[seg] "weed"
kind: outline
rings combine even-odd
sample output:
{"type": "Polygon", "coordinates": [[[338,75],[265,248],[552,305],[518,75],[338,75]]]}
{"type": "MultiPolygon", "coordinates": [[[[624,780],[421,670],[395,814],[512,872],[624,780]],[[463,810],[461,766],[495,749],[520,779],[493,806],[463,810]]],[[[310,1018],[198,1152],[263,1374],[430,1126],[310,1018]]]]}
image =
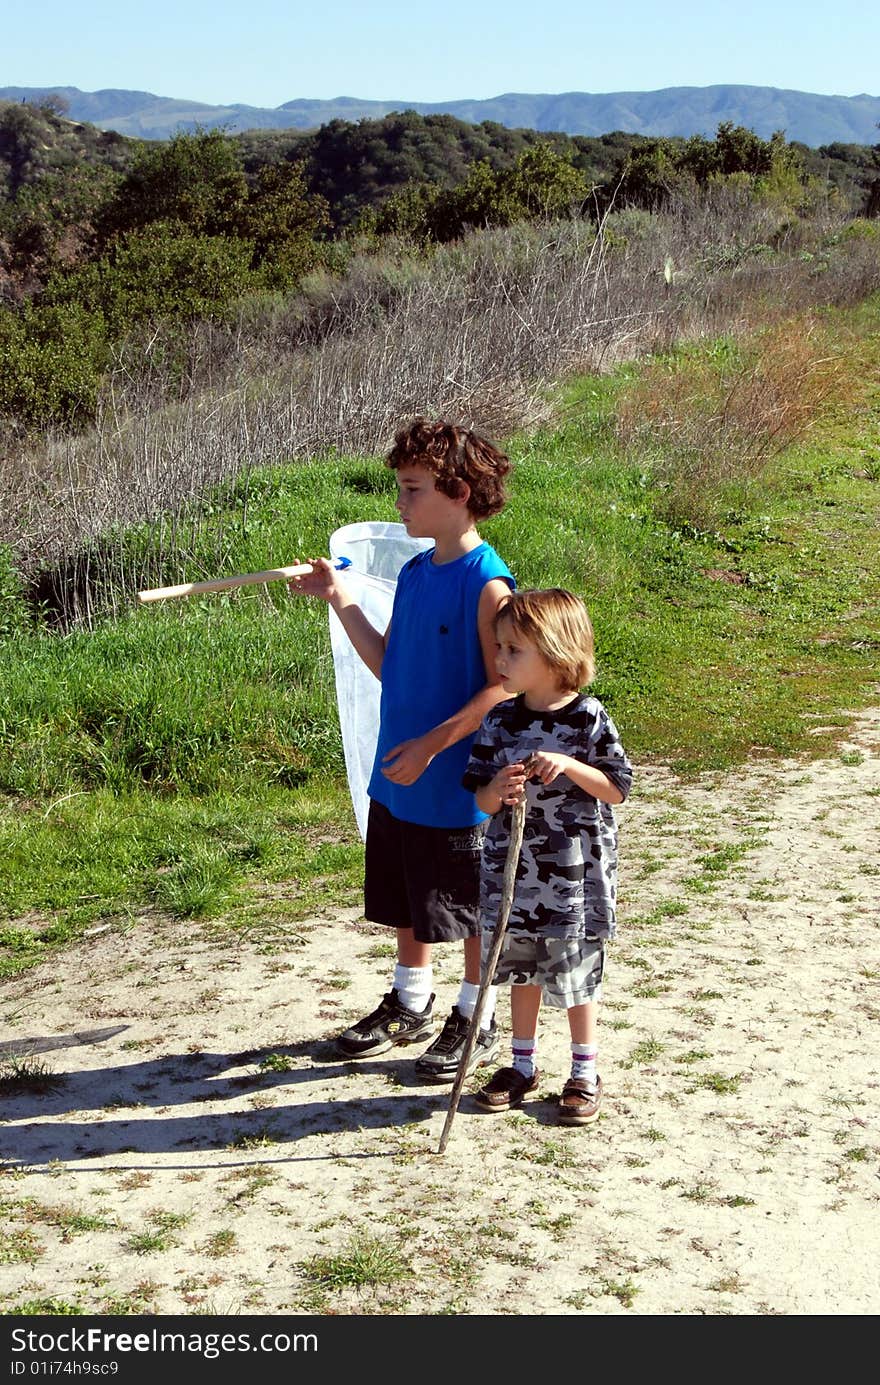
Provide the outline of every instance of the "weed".
{"type": "Polygon", "coordinates": [[[699,1181],[691,1187],[681,1191],[680,1196],[690,1201],[702,1203],[706,1203],[714,1200],[716,1186],[714,1182],[708,1180],[706,1181],[699,1181]]]}
{"type": "Polygon", "coordinates": [[[0,1264],[35,1263],[46,1253],[45,1247],[39,1242],[31,1231],[25,1228],[12,1232],[0,1231],[0,1264]]]}
{"type": "Polygon", "coordinates": [[[674,1058],[674,1062],[687,1065],[702,1061],[710,1057],[710,1053],[705,1050],[693,1049],[679,1055],[674,1058]]]}
{"type": "Polygon", "coordinates": [[[369,959],[374,960],[383,959],[397,955],[397,949],[395,944],[383,942],[371,944],[365,955],[369,959]]]}
{"type": "Polygon", "coordinates": [[[634,1301],[640,1290],[632,1278],[628,1277],[626,1279],[617,1281],[603,1277],[598,1281],[601,1292],[615,1298],[626,1308],[632,1307],[634,1301]]]}
{"type": "Polygon", "coordinates": [[[136,1254],[143,1255],[169,1250],[179,1243],[173,1233],[183,1227],[190,1219],[188,1215],[156,1209],[148,1215],[148,1221],[154,1229],[132,1234],[126,1241],[126,1248],[136,1254]]]}
{"type": "Polygon", "coordinates": [[[12,1307],[3,1309],[4,1313],[15,1316],[50,1316],[83,1315],[86,1310],[78,1305],[59,1298],[42,1298],[24,1301],[12,1307]]]}
{"type": "Polygon", "coordinates": [[[840,753],[839,758],[842,765],[849,767],[856,767],[864,763],[865,757],[863,753],[857,750],[847,750],[840,753]]]}
{"type": "Polygon", "coordinates": [[[757,844],[756,839],[750,838],[740,842],[723,844],[715,848],[707,854],[699,855],[695,858],[706,874],[713,875],[723,874],[744,855],[757,844]]]}
{"type": "Polygon", "coordinates": [[[148,1185],[152,1179],[152,1174],[146,1171],[140,1170],[134,1170],[120,1179],[119,1184],[120,1189],[127,1190],[134,1190],[148,1185]]]}
{"type": "Polygon", "coordinates": [[[361,1232],[352,1235],[346,1246],[335,1256],[314,1256],[299,1265],[305,1278],[321,1288],[361,1288],[390,1284],[413,1277],[414,1271],[399,1247],[383,1237],[361,1232]]]}
{"type": "Polygon", "coordinates": [[[258,1064],[260,1071],[271,1072],[287,1072],[295,1069],[295,1063],[293,1059],[288,1056],[273,1052],[263,1057],[258,1064]]]}
{"type": "Polygon", "coordinates": [[[221,1229],[211,1234],[204,1247],[204,1253],[211,1258],[221,1258],[234,1252],[237,1248],[237,1238],[235,1232],[229,1229],[221,1229]]]}
{"type": "Polygon", "coordinates": [[[512,1148],[508,1153],[507,1157],[512,1160],[523,1160],[528,1163],[544,1166],[563,1168],[578,1167],[578,1162],[571,1150],[554,1140],[545,1140],[539,1142],[536,1147],[530,1146],[521,1146],[512,1148]]]}
{"type": "Polygon", "coordinates": [[[700,1074],[696,1079],[694,1085],[687,1090],[693,1091],[701,1088],[706,1089],[722,1094],[730,1094],[738,1092],[743,1076],[739,1074],[728,1076],[718,1073],[700,1074]]]}
{"type": "Polygon", "coordinates": [[[630,1052],[627,1059],[622,1063],[623,1067],[628,1068],[651,1063],[665,1051],[666,1045],[654,1038],[648,1038],[637,1044],[630,1052]]]}
{"type": "Polygon", "coordinates": [[[251,1132],[244,1132],[234,1136],[228,1148],[247,1150],[271,1147],[278,1142],[278,1137],[269,1126],[265,1125],[251,1132]]]}
{"type": "Polygon", "coordinates": [[[733,1273],[719,1278],[706,1286],[710,1292],[725,1293],[736,1293],[741,1292],[744,1286],[742,1279],[738,1273],[733,1273]]]}
{"type": "Polygon", "coordinates": [[[127,1294],[112,1296],[103,1301],[100,1311],[109,1316],[141,1316],[149,1311],[149,1306],[160,1286],[146,1280],[142,1285],[137,1286],[127,1294]]]}
{"type": "Polygon", "coordinates": [[[50,1207],[39,1203],[34,1199],[27,1199],[21,1208],[22,1214],[28,1221],[54,1226],[61,1231],[63,1241],[69,1240],[75,1235],[93,1231],[113,1230],[117,1224],[115,1220],[100,1214],[91,1214],[66,1207],[50,1207]]]}
{"type": "Polygon", "coordinates": [[[64,1085],[66,1077],[55,1074],[42,1060],[32,1057],[13,1056],[0,1058],[0,1095],[9,1097],[17,1095],[30,1094],[42,1095],[56,1091],[64,1085]]]}

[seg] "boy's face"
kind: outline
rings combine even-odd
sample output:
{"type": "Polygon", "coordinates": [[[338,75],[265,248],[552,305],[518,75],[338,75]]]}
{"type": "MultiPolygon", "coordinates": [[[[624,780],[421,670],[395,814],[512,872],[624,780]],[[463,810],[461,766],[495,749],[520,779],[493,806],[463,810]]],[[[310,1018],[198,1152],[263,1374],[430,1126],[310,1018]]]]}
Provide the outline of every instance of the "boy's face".
{"type": "Polygon", "coordinates": [[[433,472],[417,464],[397,467],[396,474],[398,490],[396,508],[406,528],[408,536],[414,538],[437,538],[461,520],[463,502],[452,498],[437,490],[433,472]]]}
{"type": "Polygon", "coordinates": [[[554,672],[533,643],[515,630],[511,621],[501,618],[496,626],[496,669],[505,690],[510,693],[541,694],[552,694],[557,689],[554,672]]]}

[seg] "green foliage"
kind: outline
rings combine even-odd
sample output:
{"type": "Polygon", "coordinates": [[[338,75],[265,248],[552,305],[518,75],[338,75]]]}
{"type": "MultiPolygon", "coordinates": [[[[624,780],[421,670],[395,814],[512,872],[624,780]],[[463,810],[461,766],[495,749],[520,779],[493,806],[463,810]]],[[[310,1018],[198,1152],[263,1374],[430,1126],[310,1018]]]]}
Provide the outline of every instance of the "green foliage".
{"type": "Polygon", "coordinates": [[[777,132],[768,140],[763,140],[752,131],[728,121],[719,124],[714,142],[700,135],[683,140],[668,138],[649,139],[625,155],[612,188],[605,188],[602,201],[607,204],[611,192],[616,205],[631,205],[656,210],[666,205],[673,196],[692,194],[693,190],[715,182],[740,179],[768,200],[796,206],[803,200],[807,182],[807,176],[800,153],[777,132]]]}
{"type": "Polygon", "coordinates": [[[177,136],[166,145],[141,147],[125,175],[74,165],[27,181],[27,157],[49,115],[15,108],[3,114],[9,179],[18,196],[0,207],[0,225],[6,264],[19,283],[23,306],[0,310],[0,342],[10,366],[0,384],[0,412],[34,425],[83,422],[92,415],[111,346],[142,322],[229,318],[239,299],[258,290],[293,288],[319,258],[318,238],[329,222],[326,203],[306,188],[302,166],[288,163],[262,168],[250,185],[243,169],[240,147],[219,131],[177,136]],[[33,279],[45,286],[33,298],[33,279]]]}
{"type": "Polygon", "coordinates": [[[146,145],[139,149],[130,170],[122,179],[97,220],[97,231],[100,242],[105,243],[127,232],[140,230],[154,222],[177,224],[195,234],[208,236],[223,234],[247,201],[247,183],[236,144],[218,129],[194,134],[180,133],[167,143],[146,145]]]}
{"type": "Polygon", "coordinates": [[[102,316],[110,337],[117,340],[138,323],[163,318],[179,321],[226,316],[239,296],[261,285],[261,277],[252,269],[253,247],[249,242],[229,236],[201,234],[174,223],[157,221],[140,230],[122,236],[100,259],[68,274],[51,279],[43,299],[47,305],[64,305],[72,312],[80,303],[88,303],[102,316]]]}
{"type": "Polygon", "coordinates": [[[0,641],[14,633],[23,631],[27,624],[27,610],[23,597],[23,585],[20,577],[13,564],[12,554],[7,546],[0,544],[0,641]]]}
{"type": "Polygon", "coordinates": [[[0,230],[6,243],[6,265],[14,279],[24,284],[34,281],[45,282],[53,271],[76,263],[87,256],[94,217],[113,185],[116,176],[108,167],[76,162],[43,173],[38,179],[21,187],[15,199],[0,205],[0,230]]]}
{"type": "Polygon", "coordinates": [[[103,317],[78,300],[65,302],[26,305],[19,314],[0,308],[0,350],[4,363],[0,378],[0,413],[11,415],[30,425],[77,422],[88,416],[95,404],[101,373],[107,361],[108,347],[103,317]]]}
{"type": "Polygon", "coordinates": [[[413,1277],[414,1271],[401,1246],[388,1238],[387,1234],[375,1235],[360,1231],[353,1233],[341,1251],[335,1255],[316,1255],[299,1266],[306,1279],[326,1289],[361,1288],[390,1284],[413,1277]]]}
{"type": "Polygon", "coordinates": [[[303,164],[283,163],[262,167],[250,189],[246,203],[236,212],[235,229],[254,247],[253,263],[263,268],[263,281],[272,289],[295,287],[320,256],[317,238],[329,225],[329,208],[324,198],[310,195],[307,189],[303,164]]]}
{"type": "Polygon", "coordinates": [[[408,184],[389,198],[385,205],[361,219],[360,228],[379,235],[403,234],[417,241],[449,242],[460,238],[470,228],[486,226],[507,226],[516,222],[544,218],[562,218],[581,212],[589,190],[584,174],[574,166],[571,152],[557,152],[550,143],[539,140],[522,150],[512,167],[497,170],[487,158],[471,163],[462,182],[452,189],[416,183],[408,184]]]}
{"type": "Polygon", "coordinates": [[[30,103],[0,101],[0,202],[5,197],[13,201],[27,188],[34,186],[45,177],[59,171],[85,167],[113,172],[121,171],[130,160],[135,144],[114,131],[102,131],[92,125],[63,119],[45,103],[37,106],[30,103]]]}

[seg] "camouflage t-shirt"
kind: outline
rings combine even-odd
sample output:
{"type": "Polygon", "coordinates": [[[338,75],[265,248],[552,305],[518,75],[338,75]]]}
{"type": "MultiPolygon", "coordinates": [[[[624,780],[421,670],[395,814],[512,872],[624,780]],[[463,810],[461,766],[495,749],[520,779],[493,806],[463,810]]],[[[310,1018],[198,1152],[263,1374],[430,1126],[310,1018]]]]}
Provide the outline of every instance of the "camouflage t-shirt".
{"type": "MultiPolygon", "coordinates": [[[[617,834],[613,808],[580,789],[563,773],[548,786],[532,780],[526,786],[527,806],[523,842],[508,927],[512,931],[564,937],[591,935],[607,938],[614,934],[616,918],[617,834]]],[[[474,741],[462,784],[473,792],[490,781],[504,764],[522,760],[537,750],[562,753],[603,771],[626,798],[632,782],[632,769],[612,720],[597,698],[581,694],[563,708],[552,712],[531,711],[521,696],[497,705],[484,719],[474,741]]],[[[481,873],[481,909],[484,927],[494,928],[501,900],[504,865],[510,835],[511,809],[505,807],[490,819],[484,844],[481,873]]]]}

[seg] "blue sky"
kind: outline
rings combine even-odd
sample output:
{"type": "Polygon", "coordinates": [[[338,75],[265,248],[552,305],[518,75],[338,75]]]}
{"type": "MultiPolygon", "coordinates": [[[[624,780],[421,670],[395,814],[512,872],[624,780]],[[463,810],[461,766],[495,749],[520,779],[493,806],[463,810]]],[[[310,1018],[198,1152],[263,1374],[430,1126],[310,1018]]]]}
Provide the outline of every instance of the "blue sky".
{"type": "Polygon", "coordinates": [[[744,83],[839,95],[880,94],[880,0],[842,0],[822,5],[813,0],[742,0],[728,7],[713,6],[710,0],[628,0],[600,6],[585,0],[436,0],[430,4],[392,0],[236,0],[149,0],[41,0],[34,11],[19,3],[4,6],[0,58],[0,86],[74,86],[86,91],[116,86],[218,104],[244,103],[271,107],[299,97],[330,98],[341,94],[374,99],[424,101],[490,97],[512,91],[534,93],[641,91],[670,86],[744,83]]]}

